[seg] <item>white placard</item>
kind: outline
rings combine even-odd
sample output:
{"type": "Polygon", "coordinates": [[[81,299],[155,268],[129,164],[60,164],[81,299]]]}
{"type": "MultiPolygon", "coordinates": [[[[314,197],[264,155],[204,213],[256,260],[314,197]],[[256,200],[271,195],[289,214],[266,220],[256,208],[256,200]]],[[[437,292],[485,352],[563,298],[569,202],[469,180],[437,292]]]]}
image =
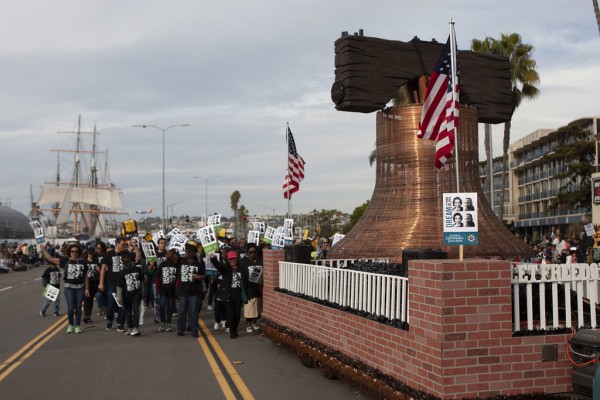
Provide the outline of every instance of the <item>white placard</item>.
{"type": "Polygon", "coordinates": [[[339,233],[335,233],[333,237],[331,246],[333,246],[340,240],[346,236],[344,235],[339,233]]]}
{"type": "Polygon", "coordinates": [[[249,271],[249,282],[258,283],[259,283],[260,277],[262,276],[263,266],[261,265],[257,265],[252,267],[252,270],[249,271]]]}
{"type": "Polygon", "coordinates": [[[162,229],[156,233],[152,235],[152,240],[158,247],[158,243],[159,239],[166,238],[162,229]]]}
{"type": "Polygon", "coordinates": [[[177,235],[181,235],[183,233],[177,228],[173,228],[167,235],[167,237],[173,237],[177,235]]]}
{"type": "Polygon", "coordinates": [[[595,233],[594,225],[591,223],[589,224],[587,224],[584,226],[586,234],[590,237],[595,235],[596,231],[595,233]]]}
{"type": "Polygon", "coordinates": [[[147,261],[155,261],[157,260],[157,256],[154,244],[150,242],[143,242],[142,245],[142,249],[147,261]]]}
{"type": "Polygon", "coordinates": [[[46,242],[45,241],[45,239],[43,227],[39,221],[32,221],[29,223],[34,232],[35,239],[38,244],[46,242]]]}
{"type": "Polygon", "coordinates": [[[260,241],[260,232],[256,230],[252,230],[248,232],[247,241],[247,243],[253,243],[257,245],[259,245],[260,241]]]}
{"type": "Polygon", "coordinates": [[[49,284],[47,284],[45,289],[44,292],[44,296],[50,300],[52,301],[56,301],[61,290],[49,284]]]}
{"type": "Polygon", "coordinates": [[[254,231],[258,231],[262,234],[264,235],[266,231],[266,226],[264,222],[252,222],[254,231]]]}
{"type": "Polygon", "coordinates": [[[221,214],[216,214],[218,215],[212,215],[208,217],[207,221],[207,225],[220,226],[221,224],[221,214]]]}
{"type": "Polygon", "coordinates": [[[276,233],[273,237],[271,245],[272,249],[280,249],[284,248],[285,244],[285,237],[283,233],[276,233]]]}
{"type": "Polygon", "coordinates": [[[176,249],[179,253],[180,254],[185,254],[185,244],[187,243],[188,239],[185,235],[179,234],[175,234],[171,239],[169,243],[169,249],[176,249]]]}

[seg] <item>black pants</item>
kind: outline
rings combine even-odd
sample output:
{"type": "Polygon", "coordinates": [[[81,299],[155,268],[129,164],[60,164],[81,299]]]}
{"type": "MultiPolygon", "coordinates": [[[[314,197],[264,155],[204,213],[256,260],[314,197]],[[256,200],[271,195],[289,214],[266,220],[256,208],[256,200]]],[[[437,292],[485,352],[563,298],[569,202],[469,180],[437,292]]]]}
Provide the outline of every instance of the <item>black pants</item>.
{"type": "Polygon", "coordinates": [[[139,312],[141,300],[141,293],[138,292],[131,296],[124,297],[124,307],[126,311],[126,316],[127,320],[128,328],[139,328],[139,312]]]}
{"type": "Polygon", "coordinates": [[[98,282],[89,281],[89,297],[84,296],[84,317],[86,318],[90,318],[91,316],[93,306],[96,294],[98,290],[98,282]]]}
{"type": "Polygon", "coordinates": [[[230,337],[237,337],[238,333],[237,331],[239,323],[241,317],[242,305],[241,291],[238,287],[234,289],[231,289],[231,296],[228,302],[226,302],[227,324],[230,330],[230,337]]]}
{"type": "Polygon", "coordinates": [[[215,322],[219,323],[224,320],[227,321],[227,318],[226,303],[223,302],[219,300],[215,300],[214,305],[214,314],[215,322]]]}

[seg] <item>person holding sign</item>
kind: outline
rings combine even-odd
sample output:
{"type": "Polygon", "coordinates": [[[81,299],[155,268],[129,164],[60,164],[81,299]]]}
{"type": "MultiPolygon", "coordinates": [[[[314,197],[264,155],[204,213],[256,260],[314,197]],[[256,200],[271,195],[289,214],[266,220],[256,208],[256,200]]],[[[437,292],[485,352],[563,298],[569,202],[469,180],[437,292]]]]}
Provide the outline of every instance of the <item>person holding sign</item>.
{"type": "Polygon", "coordinates": [[[242,296],[243,289],[244,275],[247,277],[247,269],[245,274],[241,268],[238,268],[238,256],[236,252],[232,250],[227,253],[227,263],[221,263],[217,258],[215,254],[211,254],[210,259],[214,267],[222,274],[223,278],[220,289],[221,297],[225,304],[227,316],[227,325],[229,329],[231,339],[236,339],[238,336],[238,327],[241,315],[243,301],[242,296]]]}
{"type": "Polygon", "coordinates": [[[262,272],[263,264],[262,260],[258,258],[258,246],[254,243],[250,243],[247,247],[246,257],[241,260],[240,265],[240,269],[244,271],[244,276],[247,272],[248,276],[244,289],[247,295],[247,302],[244,306],[244,315],[246,322],[246,331],[249,333],[259,330],[258,319],[262,310],[262,272]]]}
{"type": "Polygon", "coordinates": [[[120,332],[125,332],[124,324],[125,322],[125,310],[116,303],[116,292],[119,274],[123,269],[123,262],[122,257],[127,256],[132,260],[135,258],[135,263],[139,263],[142,259],[141,252],[138,246],[134,246],[135,257],[127,250],[128,246],[127,240],[124,236],[120,236],[115,239],[114,250],[109,251],[103,259],[102,264],[100,281],[98,289],[106,294],[107,306],[106,320],[107,318],[106,330],[111,330],[113,326],[113,322],[115,311],[117,311],[117,330],[120,332]]]}
{"type": "Polygon", "coordinates": [[[89,296],[89,283],[86,268],[84,261],[80,259],[80,248],[79,244],[72,244],[68,245],[67,250],[68,257],[55,258],[50,255],[43,244],[40,244],[40,248],[45,257],[49,262],[62,268],[64,272],[64,292],[68,309],[67,313],[69,325],[68,324],[67,333],[74,333],[78,334],[82,333],[80,325],[82,317],[82,304],[84,296],[89,296]]]}
{"type": "MultiPolygon", "coordinates": [[[[59,290],[60,290],[60,269],[55,265],[52,264],[47,267],[42,276],[42,285],[45,289],[49,285],[59,290]]],[[[39,310],[40,316],[45,317],[46,313],[51,301],[48,297],[45,297],[44,303],[43,303],[40,312],[39,310]]],[[[60,316],[60,298],[58,295],[54,301],[54,316],[56,317],[60,316]]]]}
{"type": "Polygon", "coordinates": [[[142,300],[142,288],[144,284],[144,276],[141,268],[135,266],[130,254],[126,254],[122,256],[123,268],[118,275],[117,288],[117,295],[119,302],[125,310],[128,327],[126,335],[136,336],[140,336],[139,327],[139,320],[140,304],[142,300]]]}
{"type": "MultiPolygon", "coordinates": [[[[159,295],[160,311],[160,324],[159,331],[171,332],[171,324],[175,301],[176,293],[176,284],[177,270],[179,262],[179,255],[175,249],[170,249],[166,251],[166,254],[165,260],[158,265],[156,283],[156,290],[159,295]]],[[[159,245],[161,240],[167,240],[163,239],[159,239],[159,245]]]]}
{"type": "Polygon", "coordinates": [[[180,308],[178,316],[178,329],[177,336],[183,336],[185,331],[189,307],[191,317],[189,323],[191,331],[192,337],[197,338],[199,326],[198,321],[198,316],[203,296],[203,283],[205,276],[205,269],[204,262],[198,260],[197,255],[198,248],[196,244],[189,240],[185,245],[185,257],[181,262],[178,268],[177,276],[179,280],[179,284],[177,287],[177,293],[180,303],[180,308]]]}

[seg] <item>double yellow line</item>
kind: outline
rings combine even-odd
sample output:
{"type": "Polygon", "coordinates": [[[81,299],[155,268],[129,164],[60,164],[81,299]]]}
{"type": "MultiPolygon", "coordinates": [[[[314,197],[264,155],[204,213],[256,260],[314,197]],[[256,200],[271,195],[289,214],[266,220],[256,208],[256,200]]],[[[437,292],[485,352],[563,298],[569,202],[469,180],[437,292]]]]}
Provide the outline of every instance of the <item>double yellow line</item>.
{"type": "Polygon", "coordinates": [[[236,396],[228,382],[224,373],[219,366],[217,361],[211,352],[211,348],[217,356],[231,380],[244,400],[254,400],[253,396],[234,367],[229,360],[206,325],[203,320],[199,319],[199,323],[203,333],[198,337],[198,341],[213,372],[224,395],[227,400],[235,400],[236,396]]]}
{"type": "Polygon", "coordinates": [[[11,372],[19,366],[35,352],[45,343],[57,334],[61,330],[65,328],[67,324],[67,320],[66,316],[62,316],[60,319],[39,335],[33,339],[24,346],[0,365],[0,382],[6,378],[11,372]]]}

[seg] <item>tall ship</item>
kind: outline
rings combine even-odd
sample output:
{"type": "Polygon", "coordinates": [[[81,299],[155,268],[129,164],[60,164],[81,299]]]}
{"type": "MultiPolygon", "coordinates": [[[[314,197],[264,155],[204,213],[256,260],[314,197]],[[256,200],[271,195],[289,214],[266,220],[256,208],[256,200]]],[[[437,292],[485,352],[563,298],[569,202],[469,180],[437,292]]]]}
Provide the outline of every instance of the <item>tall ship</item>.
{"type": "Polygon", "coordinates": [[[42,222],[45,228],[45,233],[48,238],[74,237],[81,240],[91,237],[113,237],[119,226],[117,221],[122,213],[121,190],[110,180],[108,172],[108,150],[98,150],[97,143],[98,132],[95,125],[92,131],[84,131],[81,127],[81,116],[78,116],[76,131],[60,131],[59,133],[73,135],[72,148],[50,150],[57,153],[57,167],[55,180],[44,182],[39,198],[32,205],[31,218],[42,222]]]}

